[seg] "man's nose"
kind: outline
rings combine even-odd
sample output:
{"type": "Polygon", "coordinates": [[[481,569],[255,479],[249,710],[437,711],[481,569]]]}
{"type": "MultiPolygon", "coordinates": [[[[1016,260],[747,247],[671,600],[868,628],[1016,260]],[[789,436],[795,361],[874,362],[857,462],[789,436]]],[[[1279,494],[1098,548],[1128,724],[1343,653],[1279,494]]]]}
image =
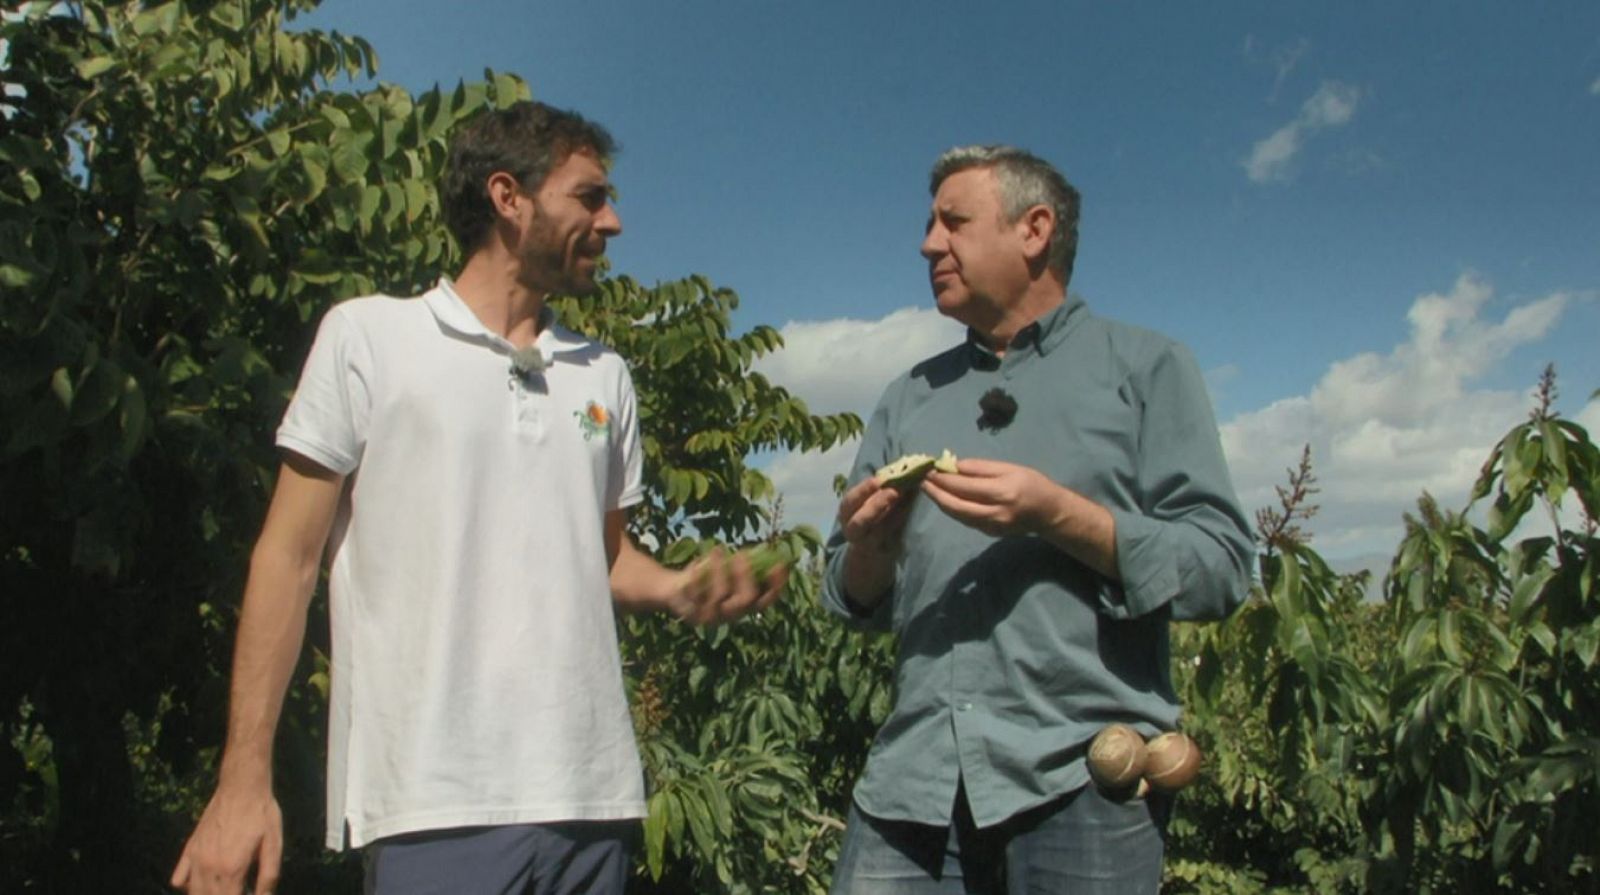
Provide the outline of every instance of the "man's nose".
{"type": "Polygon", "coordinates": [[[622,223],[619,215],[614,206],[608,202],[597,217],[594,229],[608,236],[620,235],[622,231],[622,223]]]}

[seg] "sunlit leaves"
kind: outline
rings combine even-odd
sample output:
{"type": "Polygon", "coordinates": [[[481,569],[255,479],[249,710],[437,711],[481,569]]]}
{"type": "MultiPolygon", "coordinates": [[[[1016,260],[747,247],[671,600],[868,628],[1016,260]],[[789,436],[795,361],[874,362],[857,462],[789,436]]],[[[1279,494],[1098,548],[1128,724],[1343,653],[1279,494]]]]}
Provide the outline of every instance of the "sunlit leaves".
{"type": "MultiPolygon", "coordinates": [[[[29,693],[58,737],[55,756],[78,788],[60,790],[69,828],[91,830],[100,817],[119,832],[50,844],[50,853],[82,855],[79,866],[126,870],[134,865],[110,853],[130,830],[167,826],[127,815],[127,769],[115,738],[64,735],[151,710],[159,695],[178,707],[185,729],[160,741],[177,765],[205,774],[203,746],[220,734],[223,613],[196,614],[196,607],[233,606],[277,460],[271,440],[317,316],[337,299],[372,291],[416,292],[456,263],[456,250],[442,230],[434,190],[451,128],[495,100],[527,95],[527,85],[506,74],[474,86],[470,102],[434,90],[419,98],[393,85],[337,90],[335,80],[374,73],[373,49],[358,38],[283,27],[309,0],[221,0],[205,3],[92,3],[34,3],[0,17],[0,38],[7,46],[0,145],[0,492],[6,496],[0,562],[9,615],[0,633],[0,713],[29,693]]],[[[314,705],[293,689],[282,754],[313,757],[322,748],[314,705]]],[[[320,780],[313,761],[280,792],[298,827],[314,828],[320,780]]]]}
{"type": "MultiPolygon", "coordinates": [[[[1593,501],[1600,456],[1584,428],[1550,413],[1555,380],[1547,371],[1534,414],[1493,447],[1471,497],[1489,503],[1485,529],[1423,495],[1388,572],[1385,604],[1341,601],[1337,581],[1309,548],[1279,539],[1263,560],[1261,590],[1230,623],[1213,632],[1179,638],[1193,657],[1191,727],[1204,737],[1216,774],[1206,811],[1248,812],[1263,829],[1238,845],[1256,850],[1249,866],[1274,868],[1264,878],[1292,886],[1338,866],[1341,891],[1580,891],[1595,886],[1600,847],[1588,815],[1600,794],[1600,673],[1600,607],[1597,603],[1593,501]],[[1308,842],[1288,857],[1265,846],[1269,830],[1308,842]],[[1560,508],[1575,495],[1584,512],[1579,529],[1560,527],[1560,508]],[[1554,530],[1510,542],[1535,513],[1554,530]]],[[[1216,860],[1188,865],[1182,877],[1198,892],[1209,878],[1248,888],[1263,878],[1216,860]]]]}

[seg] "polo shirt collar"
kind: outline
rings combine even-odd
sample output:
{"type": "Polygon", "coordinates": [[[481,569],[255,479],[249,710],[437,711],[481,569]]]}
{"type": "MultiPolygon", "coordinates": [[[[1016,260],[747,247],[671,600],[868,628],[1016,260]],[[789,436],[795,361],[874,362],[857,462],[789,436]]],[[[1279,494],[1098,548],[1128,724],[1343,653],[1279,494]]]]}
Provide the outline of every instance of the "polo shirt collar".
{"type": "MultiPolygon", "coordinates": [[[[511,350],[510,343],[499,335],[488,330],[456,292],[450,279],[443,276],[435,288],[424,294],[423,300],[441,326],[465,338],[484,342],[511,350]]],[[[546,304],[540,308],[539,334],[535,342],[547,356],[587,348],[587,342],[579,336],[556,323],[554,311],[546,304]]]]}

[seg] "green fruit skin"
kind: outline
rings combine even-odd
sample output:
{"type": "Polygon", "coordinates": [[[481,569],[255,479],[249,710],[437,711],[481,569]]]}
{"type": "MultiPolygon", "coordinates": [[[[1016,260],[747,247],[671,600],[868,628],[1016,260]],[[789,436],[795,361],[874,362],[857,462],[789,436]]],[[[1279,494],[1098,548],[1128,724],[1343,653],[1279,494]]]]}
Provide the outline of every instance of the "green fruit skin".
{"type": "Polygon", "coordinates": [[[788,565],[793,563],[794,559],[785,548],[772,545],[762,545],[751,550],[747,556],[747,561],[755,578],[760,582],[764,582],[772,570],[781,565],[788,565]]]}
{"type": "Polygon", "coordinates": [[[907,456],[895,461],[878,470],[875,476],[881,485],[892,487],[908,487],[919,481],[934,466],[934,459],[925,455],[919,457],[907,456]],[[896,471],[895,467],[905,464],[905,468],[896,471]]]}

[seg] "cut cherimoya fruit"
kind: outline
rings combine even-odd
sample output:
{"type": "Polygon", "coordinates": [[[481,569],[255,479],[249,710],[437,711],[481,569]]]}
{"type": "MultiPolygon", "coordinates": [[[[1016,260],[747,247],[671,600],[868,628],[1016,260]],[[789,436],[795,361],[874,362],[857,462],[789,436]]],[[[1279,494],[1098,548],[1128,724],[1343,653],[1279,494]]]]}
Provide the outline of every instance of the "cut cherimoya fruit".
{"type": "Polygon", "coordinates": [[[896,487],[908,487],[914,485],[931,470],[952,473],[957,472],[957,457],[946,449],[937,459],[927,454],[917,453],[907,454],[877,470],[874,476],[880,485],[896,487]]]}

